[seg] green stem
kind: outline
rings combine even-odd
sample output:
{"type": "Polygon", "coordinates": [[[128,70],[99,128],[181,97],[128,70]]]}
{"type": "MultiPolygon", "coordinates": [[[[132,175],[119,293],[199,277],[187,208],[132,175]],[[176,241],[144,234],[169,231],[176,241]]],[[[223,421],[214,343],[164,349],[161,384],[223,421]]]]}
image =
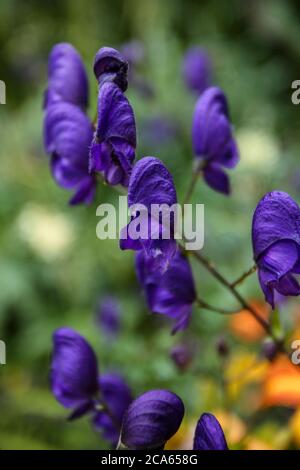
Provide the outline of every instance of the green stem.
{"type": "Polygon", "coordinates": [[[257,269],[257,267],[255,263],[249,270],[244,273],[237,279],[233,282],[231,284],[232,287],[235,287],[240,284],[248,277],[254,273],[257,269]]]}

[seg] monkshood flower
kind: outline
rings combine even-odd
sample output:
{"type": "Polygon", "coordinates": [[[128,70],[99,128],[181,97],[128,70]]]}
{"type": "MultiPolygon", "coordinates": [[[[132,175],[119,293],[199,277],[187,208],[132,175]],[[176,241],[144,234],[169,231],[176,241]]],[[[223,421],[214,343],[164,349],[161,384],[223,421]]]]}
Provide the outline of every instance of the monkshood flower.
{"type": "Polygon", "coordinates": [[[91,122],[84,112],[79,107],[67,102],[58,102],[47,107],[44,120],[44,143],[46,151],[51,155],[51,171],[56,182],[65,189],[74,190],[74,196],[70,199],[70,204],[87,203],[91,203],[94,197],[96,188],[96,181],[94,176],[89,174],[88,167],[88,161],[89,149],[93,135],[93,130],[91,122]]]}
{"type": "Polygon", "coordinates": [[[209,55],[206,50],[200,47],[194,46],[189,49],[186,53],[183,60],[183,68],[182,66],[183,77],[187,88],[196,93],[201,94],[204,90],[210,86],[212,78],[212,66],[211,61],[209,55]]]}
{"type": "Polygon", "coordinates": [[[99,172],[103,174],[107,183],[112,185],[121,184],[127,187],[132,169],[133,162],[135,157],[136,139],[136,128],[134,114],[132,108],[127,99],[119,87],[115,84],[111,82],[105,82],[99,87],[98,106],[98,118],[97,127],[90,150],[90,172],[99,172]]]}
{"type": "Polygon", "coordinates": [[[121,444],[127,448],[135,450],[144,449],[162,449],[167,441],[176,433],[182,421],[184,414],[184,406],[180,398],[173,393],[167,390],[152,390],[143,394],[132,402],[124,414],[120,438],[121,444]]]}
{"type": "Polygon", "coordinates": [[[166,315],[174,320],[175,324],[172,330],[173,334],[186,328],[190,320],[193,304],[196,298],[196,294],[192,272],[188,261],[185,256],[178,251],[170,263],[168,269],[162,274],[158,272],[152,258],[148,256],[142,251],[136,255],[136,270],[138,279],[145,293],[147,303],[150,310],[155,313],[166,315]]]}
{"type": "Polygon", "coordinates": [[[116,84],[123,92],[126,91],[128,85],[127,76],[128,66],[128,62],[120,52],[110,47],[102,47],[97,53],[94,60],[94,73],[97,80],[100,86],[106,82],[111,82],[116,84]]]}
{"type": "Polygon", "coordinates": [[[171,359],[173,360],[179,371],[185,371],[190,365],[193,359],[194,352],[193,350],[189,345],[182,343],[183,344],[178,344],[173,347],[170,352],[171,359]]]}
{"type": "Polygon", "coordinates": [[[217,87],[210,87],[201,95],[196,104],[193,118],[192,131],[192,139],[193,149],[197,159],[201,160],[203,164],[202,170],[204,179],[211,188],[219,192],[226,194],[230,194],[230,181],[223,168],[234,168],[238,162],[239,158],[239,154],[237,146],[232,134],[231,124],[229,118],[227,100],[222,90],[217,87]]]}
{"type": "Polygon", "coordinates": [[[132,396],[129,387],[119,375],[115,373],[106,373],[101,375],[99,379],[100,390],[105,402],[111,411],[112,417],[103,411],[97,412],[93,418],[93,422],[96,429],[102,431],[103,437],[114,445],[117,445],[119,437],[123,416],[126,410],[132,401],[132,396]]]}
{"type": "Polygon", "coordinates": [[[97,317],[96,319],[99,326],[105,335],[110,339],[114,337],[119,333],[120,329],[120,308],[119,303],[112,297],[108,296],[103,298],[99,304],[97,308],[97,317]]]}
{"type": "Polygon", "coordinates": [[[213,414],[208,413],[204,413],[200,418],[197,424],[194,436],[194,441],[193,450],[228,450],[228,448],[224,433],[220,424],[213,414]]]}
{"type": "Polygon", "coordinates": [[[130,249],[137,251],[142,250],[154,261],[155,268],[162,272],[166,270],[171,260],[174,256],[177,250],[177,246],[174,237],[174,219],[170,213],[169,223],[166,225],[160,216],[156,217],[152,209],[153,205],[159,205],[164,204],[169,210],[177,201],[177,197],[175,188],[172,177],[167,169],[160,160],[154,157],[144,157],[135,164],[129,181],[128,198],[128,206],[131,212],[131,219],[128,225],[121,231],[120,246],[121,250],[130,249]],[[140,233],[137,233],[137,227],[141,228],[140,233]]]}
{"type": "Polygon", "coordinates": [[[298,296],[300,293],[300,286],[294,275],[300,274],[300,209],[296,202],[286,193],[278,191],[274,191],[265,195],[260,201],[257,206],[253,217],[252,228],[252,241],[254,254],[254,258],[258,267],[258,273],[259,281],[267,302],[274,308],[276,292],[284,296],[298,296]]]}
{"type": "Polygon", "coordinates": [[[67,43],[59,43],[53,47],[49,55],[48,70],[48,88],[45,93],[44,106],[45,108],[54,103],[62,101],[71,103],[84,109],[87,107],[88,101],[88,82],[86,72],[80,55],[72,45],[67,43]]]}
{"type": "Polygon", "coordinates": [[[53,334],[53,342],[54,346],[50,376],[51,389],[57,401],[67,408],[73,411],[68,419],[75,419],[87,413],[91,414],[93,422],[96,428],[103,431],[103,436],[114,444],[118,439],[123,415],[132,398],[128,387],[121,377],[116,374],[109,373],[99,376],[97,360],[94,351],[86,340],[71,328],[60,328],[53,334]]]}
{"type": "Polygon", "coordinates": [[[72,417],[76,417],[92,410],[99,390],[98,375],[98,366],[96,357],[94,351],[84,338],[76,332],[69,328],[60,328],[53,334],[53,353],[50,376],[51,389],[57,401],[65,407],[73,410],[72,417]]]}

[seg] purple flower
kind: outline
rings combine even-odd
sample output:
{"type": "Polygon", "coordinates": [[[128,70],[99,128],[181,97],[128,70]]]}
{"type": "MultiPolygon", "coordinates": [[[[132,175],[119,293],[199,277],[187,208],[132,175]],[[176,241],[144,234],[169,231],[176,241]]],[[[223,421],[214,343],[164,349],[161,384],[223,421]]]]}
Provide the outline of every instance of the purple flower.
{"type": "Polygon", "coordinates": [[[127,78],[128,64],[125,58],[121,54],[120,52],[110,47],[102,47],[97,53],[94,60],[94,73],[98,82],[100,86],[106,82],[112,82],[116,84],[123,92],[126,91],[128,85],[127,78]]]}
{"type": "Polygon", "coordinates": [[[179,370],[180,371],[185,371],[190,365],[193,359],[193,354],[194,352],[191,347],[190,348],[187,344],[181,343],[183,344],[178,344],[173,347],[170,352],[170,355],[175,364],[179,370]]]}
{"type": "Polygon", "coordinates": [[[212,66],[210,58],[206,50],[196,46],[189,49],[186,53],[183,60],[183,77],[187,88],[196,93],[201,94],[204,90],[210,86],[212,74],[212,66]]]}
{"type": "Polygon", "coordinates": [[[165,390],[152,390],[143,394],[133,401],[125,413],[123,420],[121,434],[121,443],[129,449],[154,449],[163,448],[165,444],[177,431],[180,425],[184,415],[184,406],[180,398],[172,392],[165,390]]]}
{"type": "Polygon", "coordinates": [[[70,201],[71,204],[88,203],[92,202],[95,194],[96,184],[95,178],[88,173],[88,161],[89,149],[93,134],[92,124],[83,111],[78,107],[70,103],[64,102],[59,102],[47,107],[44,122],[44,143],[46,151],[51,155],[51,168],[54,179],[61,187],[74,191],[74,195],[70,201]]]}
{"type": "Polygon", "coordinates": [[[132,396],[129,387],[119,375],[115,373],[105,373],[99,379],[99,383],[102,396],[110,411],[110,415],[104,412],[97,412],[94,417],[93,421],[95,428],[101,430],[105,439],[115,445],[118,443],[121,426],[124,413],[132,401],[132,396]]]}
{"type": "Polygon", "coordinates": [[[134,167],[130,178],[128,194],[128,204],[132,215],[130,223],[121,231],[120,248],[138,251],[143,249],[148,256],[154,260],[155,268],[161,271],[165,271],[177,250],[177,246],[174,237],[174,218],[172,214],[172,207],[177,201],[176,192],[172,177],[167,169],[159,159],[152,157],[143,157],[134,167]],[[157,209],[163,204],[166,210],[165,215],[161,218],[161,213],[153,214],[153,204],[157,209]]]}
{"type": "Polygon", "coordinates": [[[215,190],[226,194],[230,194],[230,185],[229,178],[222,168],[234,168],[239,160],[239,155],[237,146],[232,134],[231,124],[229,118],[227,100],[222,90],[216,87],[210,87],[201,95],[196,104],[193,118],[192,131],[192,140],[194,152],[197,158],[203,160],[203,175],[206,182],[209,186],[215,190]]]}
{"type": "Polygon", "coordinates": [[[97,360],[94,351],[86,340],[71,328],[60,328],[53,334],[53,342],[54,346],[50,376],[51,389],[57,401],[67,408],[73,409],[69,419],[74,419],[88,413],[92,415],[93,424],[97,430],[102,430],[104,438],[114,444],[118,441],[123,415],[128,406],[132,400],[130,389],[121,377],[114,373],[106,373],[99,377],[97,360]]]}
{"type": "Polygon", "coordinates": [[[120,307],[118,302],[114,298],[110,297],[105,297],[99,304],[97,314],[97,321],[101,329],[104,333],[109,338],[115,337],[118,333],[120,329],[120,307]]]}
{"type": "Polygon", "coordinates": [[[296,202],[286,193],[278,191],[274,191],[265,195],[258,204],[253,217],[252,228],[252,241],[254,254],[254,258],[257,264],[259,281],[267,302],[274,308],[275,300],[274,296],[276,292],[284,296],[296,296],[300,294],[300,286],[294,275],[300,274],[300,209],[296,202]]]}
{"type": "Polygon", "coordinates": [[[118,86],[111,82],[106,82],[99,87],[98,106],[98,121],[96,130],[90,151],[90,171],[101,172],[104,176],[106,181],[112,185],[121,184],[128,187],[129,177],[131,173],[133,161],[135,157],[136,139],[136,130],[134,114],[131,106],[126,98],[118,86]]]}
{"type": "Polygon", "coordinates": [[[156,270],[153,260],[142,251],[137,254],[136,261],[136,270],[138,279],[144,290],[149,309],[153,312],[167,315],[175,321],[175,325],[172,331],[173,334],[186,328],[190,320],[192,309],[192,305],[196,298],[196,293],[191,269],[188,261],[185,256],[178,251],[172,260],[167,270],[162,274],[156,270]]]}
{"type": "Polygon", "coordinates": [[[200,418],[197,424],[194,437],[194,443],[193,450],[228,450],[228,448],[224,433],[220,424],[213,414],[208,413],[204,413],[200,418]]]}
{"type": "Polygon", "coordinates": [[[73,409],[72,417],[76,417],[93,408],[94,400],[99,391],[98,376],[98,369],[97,360],[94,351],[84,338],[70,328],[60,328],[53,334],[53,343],[54,347],[52,361],[50,377],[51,388],[55,397],[64,407],[73,409]]]}
{"type": "Polygon", "coordinates": [[[59,43],[54,46],[50,53],[48,65],[48,88],[45,94],[44,108],[55,103],[63,101],[71,103],[85,109],[88,103],[88,82],[86,72],[80,56],[76,50],[71,44],[65,43],[59,43]]]}

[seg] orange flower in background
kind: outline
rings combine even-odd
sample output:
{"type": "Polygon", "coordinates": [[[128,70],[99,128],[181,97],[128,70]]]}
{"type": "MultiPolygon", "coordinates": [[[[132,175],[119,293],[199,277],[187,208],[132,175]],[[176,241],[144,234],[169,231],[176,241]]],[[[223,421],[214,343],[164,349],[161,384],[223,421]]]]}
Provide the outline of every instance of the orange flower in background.
{"type": "Polygon", "coordinates": [[[279,355],[274,362],[270,364],[263,384],[262,393],[262,406],[282,406],[295,407],[300,406],[300,367],[293,364],[287,356],[279,355]]]}
{"type": "MultiPolygon", "coordinates": [[[[248,310],[242,309],[240,312],[232,316],[229,325],[232,332],[235,336],[245,341],[250,342],[254,342],[259,340],[265,336],[265,332],[261,325],[257,321],[251,314],[248,310]]],[[[253,308],[260,314],[263,319],[268,319],[270,312],[270,307],[266,303],[256,300],[249,302],[253,308]]]]}

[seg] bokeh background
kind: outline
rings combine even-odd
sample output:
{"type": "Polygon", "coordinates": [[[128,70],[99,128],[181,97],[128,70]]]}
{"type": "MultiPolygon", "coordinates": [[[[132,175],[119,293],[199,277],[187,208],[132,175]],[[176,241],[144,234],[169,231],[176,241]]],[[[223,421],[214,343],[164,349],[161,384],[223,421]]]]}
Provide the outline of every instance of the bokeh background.
{"type": "MultiPolygon", "coordinates": [[[[231,280],[253,264],[250,235],[252,214],[260,197],[269,190],[282,189],[300,201],[300,108],[291,103],[291,82],[300,78],[300,14],[298,1],[283,1],[151,0],[92,0],[88,2],[77,0],[1,0],[0,5],[0,79],[6,81],[6,105],[0,105],[0,337],[7,345],[7,365],[0,365],[0,449],[102,449],[108,446],[93,429],[86,418],[70,423],[66,421],[67,412],[53,399],[48,383],[53,330],[61,326],[70,326],[85,336],[97,351],[101,371],[120,370],[136,395],[150,388],[168,388],[180,395],[187,406],[185,422],[168,447],[188,448],[195,421],[204,410],[216,412],[224,426],[231,448],[300,448],[300,376],[285,360],[269,363],[262,355],[262,333],[245,314],[235,321],[195,308],[189,330],[174,337],[170,335],[170,324],[166,318],[149,314],[135,277],[133,253],[119,251],[118,241],[101,241],[96,238],[96,206],[102,202],[118,202],[114,190],[100,185],[93,206],[71,208],[68,204],[70,194],[57,186],[51,178],[42,141],[42,100],[47,78],[47,58],[52,45],[62,41],[71,42],[82,54],[90,79],[90,117],[96,114],[97,85],[92,72],[93,57],[102,45],[118,47],[131,40],[139,40],[144,49],[144,56],[138,67],[139,78],[146,84],[146,93],[129,84],[128,96],[135,110],[138,128],[138,156],[154,155],[163,160],[173,174],[180,199],[188,186],[193,158],[190,136],[192,115],[196,97],[185,88],[181,72],[183,55],[190,46],[199,45],[207,49],[213,64],[213,83],[222,87],[227,94],[241,157],[238,167],[230,172],[233,192],[230,199],[215,193],[199,180],[193,200],[205,204],[205,252],[231,280]],[[95,323],[96,303],[107,294],[113,295],[121,305],[121,331],[115,340],[108,340],[95,323]],[[193,359],[184,372],[180,371],[170,357],[171,348],[184,342],[193,350],[193,359]],[[220,355],[220,341],[226,342],[229,352],[226,357],[220,355]]],[[[230,308],[236,306],[233,299],[204,271],[193,264],[198,291],[208,302],[230,308]]],[[[272,319],[278,329],[297,338],[299,304],[294,300],[283,304],[272,319]]],[[[265,308],[255,273],[240,289],[247,298],[265,308]]]]}

